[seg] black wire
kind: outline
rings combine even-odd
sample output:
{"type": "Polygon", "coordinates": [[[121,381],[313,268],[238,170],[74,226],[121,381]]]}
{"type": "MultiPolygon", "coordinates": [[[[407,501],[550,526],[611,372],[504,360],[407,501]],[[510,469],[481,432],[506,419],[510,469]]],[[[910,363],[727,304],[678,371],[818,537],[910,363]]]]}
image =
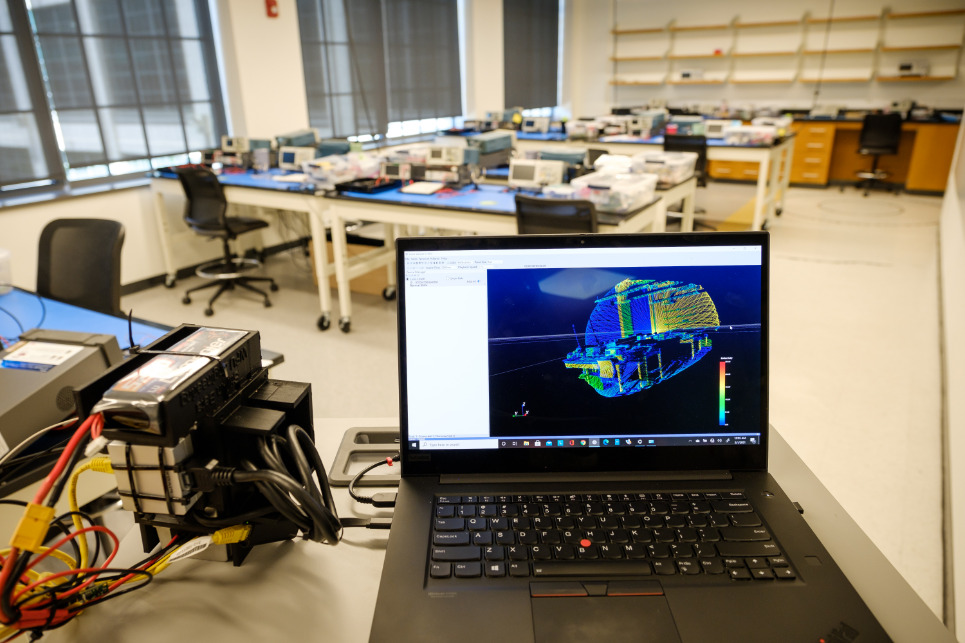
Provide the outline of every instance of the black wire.
{"type": "MultiPolygon", "coordinates": [[[[368,466],[353,477],[348,486],[348,491],[351,497],[357,501],[362,503],[369,504],[373,504],[373,498],[359,495],[355,490],[355,486],[362,477],[373,470],[381,466],[388,464],[388,460],[380,460],[368,466]]],[[[391,457],[393,463],[399,459],[400,454],[397,454],[391,457]]]]}
{"type": "Polygon", "coordinates": [[[212,518],[201,515],[195,515],[194,518],[199,524],[206,527],[218,529],[251,522],[268,514],[272,511],[273,507],[262,507],[229,517],[219,518],[212,518]]]}
{"type": "Polygon", "coordinates": [[[251,463],[246,461],[242,463],[249,470],[232,472],[232,482],[263,482],[275,485],[298,501],[298,506],[300,510],[307,514],[314,524],[315,529],[309,530],[308,535],[311,539],[320,542],[327,541],[331,544],[336,544],[339,539],[340,527],[337,516],[332,513],[329,509],[318,502],[292,478],[271,470],[251,470],[251,463]]]}
{"type": "Polygon", "coordinates": [[[312,462],[312,466],[316,473],[318,481],[318,486],[321,493],[324,506],[330,510],[337,520],[337,511],[326,470],[311,435],[303,428],[297,425],[293,425],[296,429],[295,433],[297,437],[303,444],[304,451],[312,462]]]}
{"type": "Polygon", "coordinates": [[[53,449],[29,455],[17,457],[0,464],[0,482],[6,481],[15,477],[20,473],[22,469],[29,469],[35,462],[62,452],[65,447],[58,447],[53,449]]]}
{"type": "MultiPolygon", "coordinates": [[[[314,483],[312,479],[312,464],[310,464],[308,458],[302,448],[298,431],[305,431],[298,426],[293,424],[288,426],[288,446],[302,480],[303,487],[320,503],[325,504],[323,499],[321,490],[314,483]]],[[[319,475],[319,481],[323,477],[319,475]]]]}
{"type": "Polygon", "coordinates": [[[24,334],[25,330],[23,326],[17,317],[6,309],[0,306],[0,312],[4,313],[10,317],[14,322],[17,326],[20,334],[24,334]]]}

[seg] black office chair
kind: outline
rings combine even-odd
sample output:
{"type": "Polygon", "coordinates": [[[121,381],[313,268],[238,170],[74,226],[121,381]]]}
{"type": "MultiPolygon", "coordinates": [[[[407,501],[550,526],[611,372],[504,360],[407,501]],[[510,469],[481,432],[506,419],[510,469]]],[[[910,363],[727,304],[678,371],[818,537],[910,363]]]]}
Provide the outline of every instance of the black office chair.
{"type": "MultiPolygon", "coordinates": [[[[679,152],[692,152],[698,154],[695,169],[695,175],[697,179],[697,187],[706,187],[707,183],[707,138],[703,135],[675,134],[665,134],[663,147],[664,151],[679,152]]],[[[710,230],[717,230],[714,226],[705,223],[695,216],[694,221],[694,228],[702,228],[710,230]]],[[[706,209],[695,206],[695,214],[706,214],[706,209]]]]}
{"type": "Polygon", "coordinates": [[[243,274],[260,266],[261,262],[252,258],[240,258],[232,254],[229,243],[240,235],[266,227],[268,223],[260,219],[226,216],[227,204],[222,187],[216,175],[206,168],[178,168],[177,174],[187,198],[184,220],[193,231],[202,236],[221,239],[223,247],[223,258],[203,265],[196,269],[196,275],[213,282],[187,290],[182,300],[185,305],[191,303],[190,293],[209,288],[218,288],[209,300],[204,315],[213,315],[213,304],[226,290],[233,290],[236,286],[262,295],[265,308],[272,306],[269,296],[262,290],[249,284],[253,282],[268,282],[272,291],[278,291],[278,286],[272,278],[247,276],[243,274]]]}
{"type": "Polygon", "coordinates": [[[110,219],[55,219],[46,225],[40,234],[36,292],[42,296],[108,314],[120,315],[121,268],[120,259],[124,236],[124,226],[119,222],[110,219]]]}
{"type": "Polygon", "coordinates": [[[889,176],[886,171],[878,169],[879,156],[897,154],[901,136],[902,116],[896,112],[887,114],[869,114],[865,116],[859,138],[859,154],[874,156],[870,170],[857,172],[857,176],[861,179],[856,186],[864,189],[864,196],[868,195],[871,189],[880,185],[889,190],[894,189],[897,193],[897,185],[888,183],[883,180],[889,176]]]}
{"type": "Polygon", "coordinates": [[[598,229],[597,212],[592,202],[582,200],[541,198],[515,194],[518,234],[577,233],[596,233],[598,229]]]}

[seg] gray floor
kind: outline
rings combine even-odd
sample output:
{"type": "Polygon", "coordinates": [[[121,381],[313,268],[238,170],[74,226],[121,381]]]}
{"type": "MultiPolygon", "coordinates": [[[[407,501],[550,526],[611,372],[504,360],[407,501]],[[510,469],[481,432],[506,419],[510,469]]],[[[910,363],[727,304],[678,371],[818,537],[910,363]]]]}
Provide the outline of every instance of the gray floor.
{"type": "MultiPolygon", "coordinates": [[[[935,612],[941,615],[942,573],[939,340],[937,250],[939,198],[874,193],[865,199],[854,191],[790,189],[782,216],[769,225],[772,238],[771,421],[935,612]],[[913,508],[919,518],[908,519],[913,508]]],[[[181,305],[182,288],[196,282],[185,279],[173,291],[160,287],[125,297],[122,304],[137,316],[170,324],[190,322],[260,330],[264,346],[283,353],[286,362],[272,371],[275,378],[311,382],[316,417],[397,416],[398,410],[395,304],[373,295],[355,295],[351,333],[317,331],[318,295],[304,257],[281,255],[270,259],[266,270],[278,278],[281,290],[273,295],[274,307],[266,308],[254,297],[232,293],[217,305],[213,318],[203,317],[203,301],[181,305]]],[[[753,186],[717,183],[699,191],[698,200],[712,218],[724,219],[754,196],[753,186]]]]}

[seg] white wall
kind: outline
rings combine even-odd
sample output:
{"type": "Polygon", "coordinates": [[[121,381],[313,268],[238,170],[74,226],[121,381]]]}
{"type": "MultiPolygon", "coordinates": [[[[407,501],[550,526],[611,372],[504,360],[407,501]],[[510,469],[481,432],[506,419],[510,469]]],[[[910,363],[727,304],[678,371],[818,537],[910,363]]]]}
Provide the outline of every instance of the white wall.
{"type": "Polygon", "coordinates": [[[960,128],[953,168],[943,202],[940,227],[941,293],[944,352],[943,358],[947,481],[946,511],[950,514],[953,584],[955,589],[953,610],[960,639],[965,631],[965,398],[962,394],[965,389],[965,274],[965,128],[960,128]]]}
{"type": "Polygon", "coordinates": [[[466,96],[465,115],[470,118],[483,118],[488,111],[500,111],[504,109],[504,96],[503,73],[504,62],[503,51],[503,23],[502,0],[465,0],[466,30],[466,96]]]}
{"type": "Polygon", "coordinates": [[[219,0],[217,6],[219,30],[221,34],[227,102],[233,134],[258,138],[270,138],[278,134],[308,127],[309,123],[296,5],[295,0],[278,0],[278,15],[273,18],[267,16],[264,3],[219,0]]]}

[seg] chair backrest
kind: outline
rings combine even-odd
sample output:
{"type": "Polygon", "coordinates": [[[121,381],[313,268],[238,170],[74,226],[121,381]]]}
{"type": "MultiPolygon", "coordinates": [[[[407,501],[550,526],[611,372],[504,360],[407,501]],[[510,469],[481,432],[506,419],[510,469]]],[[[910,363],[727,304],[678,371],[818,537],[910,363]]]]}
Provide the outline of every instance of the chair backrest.
{"type": "Polygon", "coordinates": [[[666,151],[683,152],[694,152],[698,154],[695,171],[699,186],[706,186],[707,138],[703,135],[665,134],[663,148],[666,151]]]}
{"type": "Polygon", "coordinates": [[[597,213],[592,201],[542,198],[516,194],[515,198],[518,234],[577,233],[582,232],[596,233],[598,229],[597,213]]]}
{"type": "Polygon", "coordinates": [[[586,154],[586,166],[592,169],[597,159],[601,156],[608,153],[607,149],[588,148],[586,154]]]}
{"type": "Polygon", "coordinates": [[[901,136],[902,116],[896,112],[886,114],[868,114],[864,118],[859,140],[859,154],[896,154],[898,149],[901,136]]]}
{"type": "Polygon", "coordinates": [[[124,227],[120,222],[101,219],[57,219],[48,223],[41,233],[38,252],[37,291],[42,296],[105,313],[121,315],[120,303],[121,273],[120,257],[124,238],[124,227]]]}
{"type": "Polygon", "coordinates": [[[177,168],[176,172],[187,198],[184,216],[185,222],[194,230],[200,234],[210,236],[222,236],[228,232],[226,221],[227,202],[221,185],[216,174],[207,169],[200,167],[177,168]]]}

